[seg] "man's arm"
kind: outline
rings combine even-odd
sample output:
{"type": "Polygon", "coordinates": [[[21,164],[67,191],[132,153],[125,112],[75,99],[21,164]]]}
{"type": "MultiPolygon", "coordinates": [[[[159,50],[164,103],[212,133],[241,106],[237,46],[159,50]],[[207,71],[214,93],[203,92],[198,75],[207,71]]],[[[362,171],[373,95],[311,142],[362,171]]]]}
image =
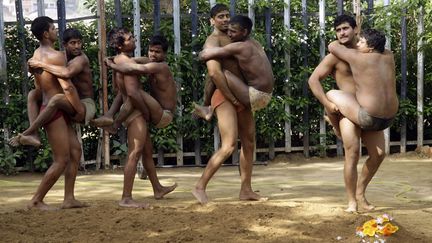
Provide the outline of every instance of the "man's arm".
{"type": "Polygon", "coordinates": [[[244,46],[242,46],[243,42],[238,42],[234,43],[231,43],[223,47],[218,47],[206,48],[202,51],[199,54],[199,59],[203,61],[206,61],[212,59],[224,58],[228,57],[233,56],[241,52],[244,46]]]}
{"type": "Polygon", "coordinates": [[[121,62],[123,63],[115,63],[111,60],[105,60],[107,66],[111,68],[116,71],[126,74],[130,74],[139,75],[157,73],[162,71],[165,64],[166,63],[155,63],[153,62],[145,64],[129,63],[121,62]]]}
{"type": "Polygon", "coordinates": [[[333,71],[338,60],[331,53],[325,57],[315,69],[311,75],[308,81],[309,86],[311,90],[314,95],[325,108],[330,112],[337,112],[338,110],[335,104],[330,101],[327,97],[321,84],[321,81],[325,79],[333,71]]]}
{"type": "Polygon", "coordinates": [[[359,57],[355,56],[359,53],[356,49],[348,48],[345,46],[339,43],[339,41],[333,41],[328,45],[328,49],[330,53],[331,53],[337,57],[350,64],[354,62],[359,57]]]}
{"type": "Polygon", "coordinates": [[[29,59],[28,64],[30,66],[33,68],[42,68],[43,70],[53,74],[54,75],[60,78],[66,79],[70,79],[76,76],[83,71],[85,67],[89,65],[87,59],[83,56],[79,56],[74,58],[71,62],[69,62],[67,66],[61,66],[49,64],[33,59],[29,59]]]}
{"type": "Polygon", "coordinates": [[[144,56],[145,57],[134,57],[132,58],[136,63],[141,64],[146,64],[151,62],[149,58],[144,56]]]}

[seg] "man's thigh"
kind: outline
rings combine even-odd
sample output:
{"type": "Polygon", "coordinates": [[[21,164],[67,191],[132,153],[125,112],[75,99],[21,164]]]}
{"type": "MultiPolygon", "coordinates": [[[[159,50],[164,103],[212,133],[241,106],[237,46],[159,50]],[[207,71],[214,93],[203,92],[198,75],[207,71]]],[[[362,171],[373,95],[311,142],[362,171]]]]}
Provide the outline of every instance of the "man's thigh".
{"type": "Polygon", "coordinates": [[[328,99],[337,106],[341,114],[356,124],[359,124],[358,114],[360,109],[360,106],[356,98],[353,94],[346,92],[338,90],[331,90],[326,93],[328,99]]]}
{"type": "Polygon", "coordinates": [[[244,109],[238,113],[238,121],[237,126],[238,124],[239,136],[243,147],[244,146],[248,145],[250,146],[254,146],[255,140],[255,133],[256,131],[255,126],[255,122],[252,111],[249,109],[244,109]]]}
{"type": "Polygon", "coordinates": [[[129,123],[127,128],[128,144],[129,149],[142,149],[144,146],[146,139],[148,130],[147,129],[147,124],[145,120],[142,115],[140,115],[134,119],[129,123]]]}
{"type": "Polygon", "coordinates": [[[51,147],[54,162],[67,162],[68,159],[70,159],[70,143],[68,125],[65,120],[63,116],[51,122],[47,125],[45,127],[47,135],[48,141],[51,147]]]}
{"type": "Polygon", "coordinates": [[[385,146],[384,131],[366,131],[362,130],[362,141],[365,145],[370,156],[378,156],[383,154],[385,150],[385,146]]]}

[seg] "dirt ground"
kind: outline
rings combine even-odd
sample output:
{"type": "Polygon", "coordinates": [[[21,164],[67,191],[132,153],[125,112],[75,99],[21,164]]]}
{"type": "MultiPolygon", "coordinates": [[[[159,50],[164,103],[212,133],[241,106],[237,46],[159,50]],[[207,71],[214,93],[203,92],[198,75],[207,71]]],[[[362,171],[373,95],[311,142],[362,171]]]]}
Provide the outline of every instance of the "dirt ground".
{"type": "MultiPolygon", "coordinates": [[[[254,166],[253,187],[257,192],[270,198],[268,202],[248,202],[238,201],[239,179],[237,167],[231,166],[222,167],[209,184],[208,192],[211,202],[205,206],[199,205],[192,196],[191,190],[201,174],[204,168],[159,168],[158,173],[162,183],[166,185],[176,182],[180,185],[175,191],[161,200],[155,200],[148,180],[135,179],[134,199],[149,202],[153,209],[128,209],[120,208],[117,203],[121,195],[123,177],[120,170],[78,175],[76,186],[76,198],[92,205],[87,208],[43,212],[25,209],[25,205],[32,195],[40,181],[42,175],[22,173],[13,177],[0,176],[0,242],[219,242],[361,242],[360,238],[355,236],[355,229],[369,219],[386,213],[394,217],[393,224],[399,226],[399,231],[387,238],[385,242],[432,242],[432,159],[419,158],[415,153],[402,156],[393,154],[386,159],[369,187],[367,195],[369,201],[378,206],[375,211],[356,214],[345,213],[346,201],[342,172],[343,164],[341,159],[324,159],[318,158],[306,159],[293,155],[281,155],[266,165],[254,166]]],[[[49,204],[60,205],[63,195],[63,179],[61,179],[48,194],[45,200],[49,204]]],[[[362,158],[359,168],[366,159],[362,158]]]]}

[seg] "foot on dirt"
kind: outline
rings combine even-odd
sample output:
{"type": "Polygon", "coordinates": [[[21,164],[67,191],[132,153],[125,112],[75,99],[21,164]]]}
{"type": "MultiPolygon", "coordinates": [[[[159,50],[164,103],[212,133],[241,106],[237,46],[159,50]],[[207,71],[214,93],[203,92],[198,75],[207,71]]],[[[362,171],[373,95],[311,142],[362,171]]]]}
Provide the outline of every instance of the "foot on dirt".
{"type": "Polygon", "coordinates": [[[361,198],[357,198],[357,200],[359,203],[362,209],[366,210],[367,211],[371,211],[375,209],[375,206],[371,204],[367,201],[365,197],[359,197],[361,198]]]}
{"type": "Polygon", "coordinates": [[[150,208],[150,204],[146,203],[140,203],[135,201],[131,198],[124,198],[119,202],[119,206],[123,207],[132,208],[137,208],[148,209],[150,208]]]}
{"type": "Polygon", "coordinates": [[[202,106],[195,103],[193,103],[194,107],[193,114],[194,117],[199,117],[207,121],[210,121],[213,115],[213,108],[212,110],[211,106],[202,106]]]}
{"type": "Polygon", "coordinates": [[[357,202],[350,202],[349,201],[348,206],[344,211],[348,213],[357,213],[358,211],[357,206],[357,202]]]}
{"type": "Polygon", "coordinates": [[[20,145],[28,145],[36,147],[38,147],[42,144],[41,143],[38,137],[32,135],[28,135],[18,134],[18,135],[13,137],[9,140],[9,144],[14,147],[16,147],[20,145]]]}
{"type": "Polygon", "coordinates": [[[108,117],[104,116],[98,118],[90,120],[90,125],[92,125],[98,127],[103,127],[110,126],[114,123],[113,118],[108,117]]]}
{"type": "Polygon", "coordinates": [[[242,201],[268,201],[268,197],[263,197],[256,193],[252,191],[250,192],[240,192],[239,199],[242,201]]]}
{"type": "Polygon", "coordinates": [[[171,186],[166,187],[162,186],[161,189],[156,192],[154,192],[154,198],[158,200],[158,199],[162,199],[164,196],[165,195],[171,192],[176,189],[177,185],[177,183],[176,183],[171,186]]]}
{"type": "Polygon", "coordinates": [[[208,203],[208,198],[204,189],[200,189],[194,188],[192,191],[192,193],[197,200],[203,205],[208,203]]]}
{"type": "Polygon", "coordinates": [[[68,200],[63,202],[61,208],[63,209],[78,208],[89,207],[89,205],[87,204],[74,199],[72,200],[68,200]]]}
{"type": "Polygon", "coordinates": [[[45,211],[53,211],[58,210],[58,208],[48,205],[43,202],[39,202],[33,201],[27,205],[27,208],[31,210],[32,209],[40,210],[45,211]]]}

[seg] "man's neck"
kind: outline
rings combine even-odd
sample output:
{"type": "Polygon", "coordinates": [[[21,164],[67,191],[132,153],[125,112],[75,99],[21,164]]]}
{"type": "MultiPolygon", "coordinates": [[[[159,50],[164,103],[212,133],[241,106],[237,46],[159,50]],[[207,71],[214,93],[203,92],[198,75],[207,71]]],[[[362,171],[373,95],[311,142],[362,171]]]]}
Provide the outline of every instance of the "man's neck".
{"type": "Polygon", "coordinates": [[[54,42],[50,41],[52,40],[46,39],[42,39],[40,42],[40,46],[42,47],[49,48],[53,48],[54,50],[54,42]]]}
{"type": "Polygon", "coordinates": [[[346,47],[352,49],[356,49],[357,47],[358,38],[356,37],[355,37],[351,40],[353,41],[351,41],[345,45],[346,47]]]}
{"type": "Polygon", "coordinates": [[[219,29],[215,28],[214,29],[213,33],[217,35],[227,35],[227,31],[223,31],[219,29]]]}

